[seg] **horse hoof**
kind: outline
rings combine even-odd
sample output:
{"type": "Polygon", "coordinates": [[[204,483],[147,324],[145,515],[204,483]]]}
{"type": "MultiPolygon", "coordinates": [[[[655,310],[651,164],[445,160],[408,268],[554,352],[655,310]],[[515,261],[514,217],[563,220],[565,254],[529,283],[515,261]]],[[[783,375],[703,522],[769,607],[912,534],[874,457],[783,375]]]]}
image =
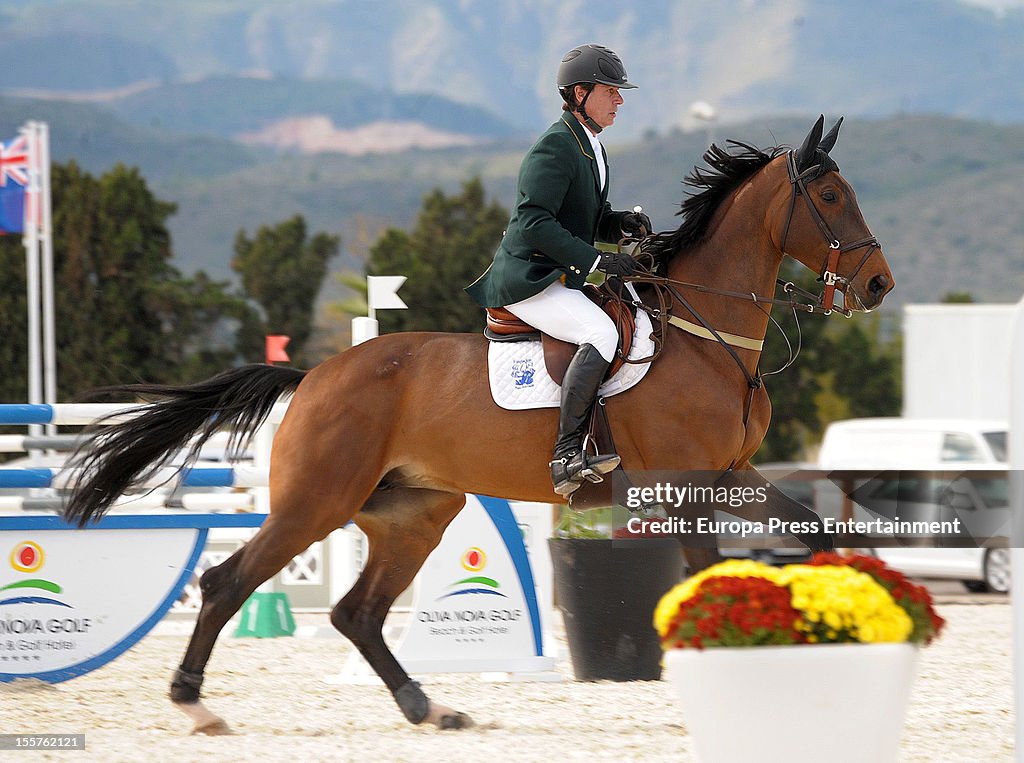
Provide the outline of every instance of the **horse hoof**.
{"type": "Polygon", "coordinates": [[[200,701],[192,703],[175,703],[177,707],[189,717],[193,722],[192,734],[217,735],[227,735],[232,733],[226,722],[218,716],[208,710],[200,701]]]}
{"type": "Polygon", "coordinates": [[[217,719],[206,724],[195,726],[192,731],[192,735],[206,735],[213,736],[230,735],[233,733],[227,723],[221,719],[217,719]]]}
{"type": "Polygon", "coordinates": [[[471,718],[467,714],[460,712],[444,715],[439,719],[438,728],[444,730],[457,730],[470,728],[475,725],[471,718]]]}
{"type": "Polygon", "coordinates": [[[456,730],[469,728],[475,725],[471,718],[464,713],[456,711],[446,706],[431,702],[428,713],[424,721],[434,724],[438,729],[445,730],[456,730]]]}

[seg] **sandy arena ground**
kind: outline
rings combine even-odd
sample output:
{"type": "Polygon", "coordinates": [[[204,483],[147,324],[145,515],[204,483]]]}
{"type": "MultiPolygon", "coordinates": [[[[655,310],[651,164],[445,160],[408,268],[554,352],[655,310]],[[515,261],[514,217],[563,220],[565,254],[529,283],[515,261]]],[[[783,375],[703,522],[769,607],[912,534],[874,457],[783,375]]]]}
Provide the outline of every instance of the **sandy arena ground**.
{"type": "MultiPolygon", "coordinates": [[[[424,685],[431,697],[470,714],[479,725],[473,730],[456,732],[414,727],[406,724],[383,685],[328,685],[321,678],[337,674],[351,647],[338,637],[234,639],[226,628],[208,669],[204,693],[207,705],[231,724],[236,735],[225,737],[188,736],[189,721],[166,700],[169,676],[181,658],[187,638],[182,625],[161,628],[119,659],[91,674],[57,685],[22,682],[0,686],[0,733],[85,733],[86,752],[1,754],[3,760],[204,761],[381,761],[557,760],[691,761],[691,746],[666,682],[573,682],[568,659],[559,660],[559,671],[569,679],[559,683],[491,683],[471,674],[427,676],[424,685]]],[[[904,761],[941,762],[1011,761],[1013,757],[1011,610],[1005,598],[977,597],[977,603],[943,603],[938,609],[949,623],[943,639],[923,651],[901,746],[904,761]]],[[[326,624],[326,615],[301,616],[300,623],[326,624]]],[[[566,655],[563,636],[556,630],[562,654],[566,655]]]]}

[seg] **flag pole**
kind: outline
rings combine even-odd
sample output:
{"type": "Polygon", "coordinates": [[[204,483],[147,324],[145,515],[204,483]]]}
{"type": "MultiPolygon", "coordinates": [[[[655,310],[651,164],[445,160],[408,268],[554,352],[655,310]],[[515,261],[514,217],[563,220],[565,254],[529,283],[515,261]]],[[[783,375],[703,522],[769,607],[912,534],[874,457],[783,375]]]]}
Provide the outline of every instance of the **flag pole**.
{"type": "MultiPolygon", "coordinates": [[[[37,141],[32,123],[28,123],[18,131],[27,138],[29,163],[28,174],[29,182],[26,190],[25,209],[26,223],[23,234],[23,241],[26,251],[27,312],[28,328],[28,403],[33,404],[43,403],[40,310],[40,263],[38,251],[39,233],[32,211],[38,198],[39,184],[37,141]]],[[[42,434],[42,426],[38,424],[29,425],[29,434],[36,436],[42,434]]]]}
{"type": "MultiPolygon", "coordinates": [[[[48,123],[43,122],[35,122],[38,141],[38,168],[40,175],[39,220],[42,249],[42,308],[43,324],[42,328],[43,352],[43,390],[44,402],[51,405],[57,403],[57,374],[55,320],[54,258],[53,253],[51,188],[50,181],[50,153],[48,123]]],[[[56,434],[57,426],[51,423],[45,426],[46,434],[56,434]]]]}

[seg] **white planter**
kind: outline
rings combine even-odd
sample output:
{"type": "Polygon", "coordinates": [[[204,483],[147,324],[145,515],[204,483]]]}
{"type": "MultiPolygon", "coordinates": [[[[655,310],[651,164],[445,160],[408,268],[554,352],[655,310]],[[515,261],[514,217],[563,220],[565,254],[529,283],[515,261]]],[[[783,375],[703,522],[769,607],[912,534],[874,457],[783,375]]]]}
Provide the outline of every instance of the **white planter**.
{"type": "Polygon", "coordinates": [[[702,763],[783,763],[826,759],[832,763],[884,763],[898,760],[899,742],[919,652],[915,645],[901,644],[830,644],[766,647],[687,649],[666,651],[664,670],[680,703],[687,732],[693,741],[696,759],[702,763]]]}

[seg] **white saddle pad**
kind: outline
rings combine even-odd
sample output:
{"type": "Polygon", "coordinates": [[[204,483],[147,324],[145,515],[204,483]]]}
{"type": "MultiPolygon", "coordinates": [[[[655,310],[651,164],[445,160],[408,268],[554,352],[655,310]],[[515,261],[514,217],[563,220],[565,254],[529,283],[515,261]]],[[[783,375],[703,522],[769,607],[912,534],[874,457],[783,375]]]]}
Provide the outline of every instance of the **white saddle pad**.
{"type": "MultiPolygon", "coordinates": [[[[559,406],[560,388],[549,375],[544,362],[542,346],[539,340],[514,342],[490,342],[488,358],[490,389],[495,403],[504,409],[517,410],[559,406]]],[[[599,388],[599,395],[607,397],[620,393],[636,385],[646,373],[651,363],[632,364],[627,363],[599,388]]],[[[632,360],[650,356],[653,352],[652,325],[646,312],[638,311],[632,348],[628,357],[632,360]]]]}

